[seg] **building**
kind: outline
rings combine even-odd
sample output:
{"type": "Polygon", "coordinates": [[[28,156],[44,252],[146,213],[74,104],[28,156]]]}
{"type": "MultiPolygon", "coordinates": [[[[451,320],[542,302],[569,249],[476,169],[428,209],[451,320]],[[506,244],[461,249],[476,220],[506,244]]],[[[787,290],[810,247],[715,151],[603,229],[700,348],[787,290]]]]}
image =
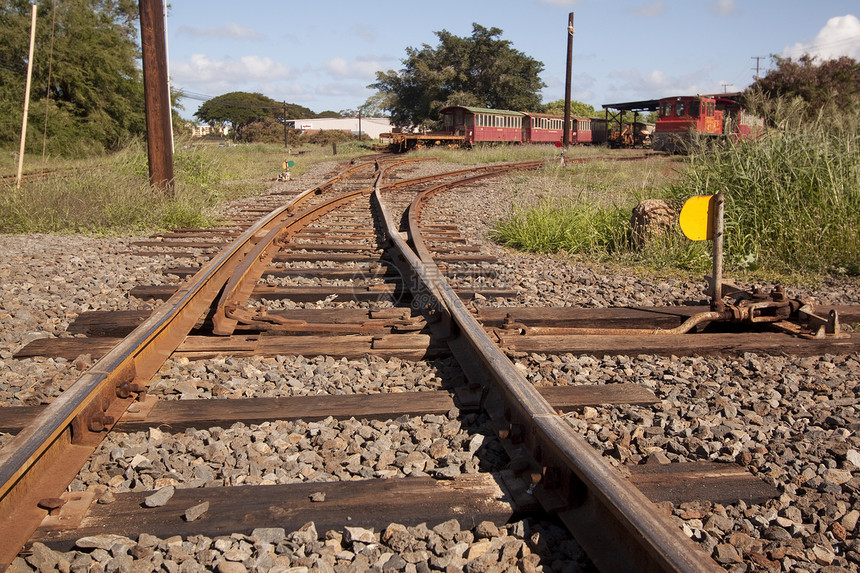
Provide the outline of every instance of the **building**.
{"type": "Polygon", "coordinates": [[[192,137],[203,137],[211,135],[226,135],[229,131],[229,126],[219,127],[214,127],[207,124],[201,125],[191,125],[192,137]]]}
{"type": "Polygon", "coordinates": [[[334,130],[347,132],[358,135],[360,125],[361,134],[366,135],[373,139],[378,139],[381,133],[391,132],[391,126],[389,118],[368,117],[356,118],[329,118],[295,119],[287,120],[287,126],[292,127],[306,133],[334,130]]]}

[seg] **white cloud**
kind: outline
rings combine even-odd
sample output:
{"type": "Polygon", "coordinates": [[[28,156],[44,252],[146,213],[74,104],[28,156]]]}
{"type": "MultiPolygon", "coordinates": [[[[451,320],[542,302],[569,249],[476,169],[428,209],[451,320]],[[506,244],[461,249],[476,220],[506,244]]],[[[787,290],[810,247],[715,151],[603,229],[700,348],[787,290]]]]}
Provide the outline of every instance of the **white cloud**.
{"type": "Polygon", "coordinates": [[[657,1],[643,6],[636,9],[635,13],[644,17],[658,17],[663,15],[667,9],[665,4],[661,1],[657,1]]]}
{"type": "Polygon", "coordinates": [[[375,80],[375,72],[382,70],[387,69],[387,65],[383,63],[384,58],[366,57],[358,57],[351,61],[345,59],[340,57],[336,57],[327,61],[324,67],[328,74],[339,79],[358,79],[370,81],[375,80]]]}
{"type": "Polygon", "coordinates": [[[375,34],[373,28],[365,24],[361,23],[355,23],[352,28],[352,32],[358,37],[368,42],[372,42],[376,39],[375,34]]]}
{"type": "Polygon", "coordinates": [[[676,95],[689,95],[703,93],[717,93],[722,91],[722,87],[707,78],[709,70],[698,70],[692,73],[680,76],[668,76],[663,70],[653,70],[645,74],[636,69],[635,70],[617,71],[609,73],[610,84],[607,96],[615,101],[628,101],[644,99],[659,98],[676,95]]]}
{"type": "Polygon", "coordinates": [[[706,4],[711,11],[720,16],[727,16],[738,12],[739,10],[735,0],[718,0],[706,4]]]}
{"type": "Polygon", "coordinates": [[[242,27],[234,23],[228,23],[220,27],[198,28],[187,26],[178,27],[177,34],[193,37],[209,37],[226,39],[247,40],[257,41],[262,39],[262,36],[253,29],[242,27]]]}
{"type": "Polygon", "coordinates": [[[860,19],[850,14],[844,16],[830,18],[825,25],[818,33],[812,41],[807,43],[799,42],[783,50],[783,57],[797,58],[805,53],[823,60],[835,59],[844,56],[860,60],[860,19]]]}
{"type": "Polygon", "coordinates": [[[175,84],[206,93],[215,94],[241,90],[261,91],[259,86],[263,83],[273,83],[286,81],[293,76],[293,72],[286,66],[269,58],[255,55],[244,56],[238,59],[216,60],[202,54],[193,54],[189,61],[171,62],[171,75],[175,84]]]}

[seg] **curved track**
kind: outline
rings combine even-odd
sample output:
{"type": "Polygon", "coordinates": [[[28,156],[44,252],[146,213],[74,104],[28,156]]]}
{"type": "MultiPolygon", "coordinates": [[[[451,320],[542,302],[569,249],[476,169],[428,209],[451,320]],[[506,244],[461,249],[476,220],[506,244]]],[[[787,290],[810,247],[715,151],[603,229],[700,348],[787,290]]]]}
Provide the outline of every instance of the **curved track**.
{"type": "MultiPolygon", "coordinates": [[[[43,410],[0,450],[0,539],[4,539],[0,563],[9,564],[50,512],[68,502],[60,496],[112,428],[129,422],[129,412],[145,402],[148,382],[171,355],[206,356],[241,347],[250,353],[296,354],[314,345],[338,349],[339,355],[427,356],[434,344],[446,346],[462,367],[470,383],[458,397],[460,409],[467,410],[468,395],[492,420],[514,470],[503,485],[508,491],[540,502],[545,511],[559,516],[601,570],[719,571],[721,567],[586,443],[558,413],[558,409],[521,374],[463,301],[470,295],[450,287],[438,262],[441,251],[424,240],[423,206],[437,193],[516,169],[537,169],[541,163],[534,162],[469,169],[395,181],[396,174],[407,162],[376,161],[353,164],[322,184],[309,189],[257,220],[176,289],[156,311],[101,357],[70,389],[43,410]],[[400,291],[390,291],[384,281],[368,286],[361,296],[395,296],[395,307],[360,320],[319,322],[322,312],[305,319],[267,308],[259,299],[276,295],[278,291],[259,284],[278,259],[322,256],[321,236],[333,242],[330,249],[355,260],[371,252],[371,267],[387,264],[396,267],[400,291]],[[345,230],[370,227],[376,230],[355,242],[345,230]]],[[[193,426],[193,412],[174,427],[193,426]]]]}

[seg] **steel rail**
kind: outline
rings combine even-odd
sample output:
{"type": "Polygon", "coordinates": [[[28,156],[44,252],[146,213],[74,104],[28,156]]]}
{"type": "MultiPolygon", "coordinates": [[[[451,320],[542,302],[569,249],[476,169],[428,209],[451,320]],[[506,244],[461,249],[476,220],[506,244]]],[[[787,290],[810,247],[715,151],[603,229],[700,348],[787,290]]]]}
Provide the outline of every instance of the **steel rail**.
{"type": "MultiPolygon", "coordinates": [[[[374,186],[348,192],[331,199],[321,205],[309,208],[277,226],[271,228],[267,234],[253,249],[236,269],[224,288],[213,314],[213,334],[231,336],[240,322],[262,325],[268,319],[261,314],[248,313],[242,306],[247,300],[277,250],[275,243],[283,243],[306,226],[313,220],[347,202],[373,192],[374,186]]],[[[475,178],[496,175],[501,168],[497,166],[481,166],[387,183],[381,187],[388,190],[435,181],[443,177],[448,178],[471,174],[477,172],[485,172],[475,178]]],[[[389,172],[408,163],[427,160],[419,158],[412,158],[397,161],[378,171],[375,186],[380,184],[389,172]]],[[[526,162],[529,167],[538,167],[542,162],[526,162]]],[[[273,320],[273,324],[277,324],[277,320],[273,320]]]]}
{"type": "Polygon", "coordinates": [[[247,255],[228,280],[215,309],[213,316],[213,334],[226,336],[232,334],[239,322],[243,322],[244,309],[240,308],[248,299],[258,281],[278,250],[276,243],[283,243],[316,219],[344,204],[371,193],[374,188],[368,187],[347,192],[303,211],[269,230],[247,255]]]}
{"type": "Polygon", "coordinates": [[[27,426],[0,449],[0,571],[8,566],[48,512],[39,505],[45,498],[56,498],[62,493],[112,426],[134,400],[133,394],[144,391],[150,379],[210,307],[215,298],[233,273],[233,269],[246,255],[262,235],[291,215],[302,201],[358,169],[372,167],[374,162],[350,166],[326,181],[299,194],[284,206],[274,210],[249,228],[228,247],[216,255],[180,287],[174,295],[129,335],[98,361],[27,426]]]}
{"type": "MultiPolygon", "coordinates": [[[[218,301],[212,317],[213,323],[213,334],[225,336],[232,335],[239,322],[256,322],[264,317],[260,315],[252,316],[240,307],[246,302],[253,289],[277,251],[276,243],[285,241],[316,219],[346,203],[364,195],[369,195],[373,190],[373,186],[346,192],[319,205],[309,208],[270,228],[267,233],[254,247],[237,267],[225,286],[218,301]]],[[[376,180],[377,184],[388,171],[407,164],[422,161],[435,161],[439,158],[410,158],[394,160],[393,164],[381,168],[378,161],[374,161],[377,175],[376,180]]],[[[355,167],[362,167],[369,164],[363,164],[355,167]]]]}
{"type": "MultiPolygon", "coordinates": [[[[697,573],[724,571],[721,567],[670,520],[662,516],[651,501],[613,468],[559,416],[492,340],[443,277],[423,242],[418,225],[418,215],[426,199],[420,195],[414,199],[408,213],[409,233],[415,252],[410,249],[390,217],[378,189],[373,194],[384,216],[388,236],[409,268],[409,273],[421,281],[421,290],[440,297],[431,314],[442,312],[448,319],[429,323],[448,328],[449,347],[462,365],[478,365],[504,401],[505,434],[515,443],[522,443],[541,469],[535,475],[535,494],[545,507],[556,512],[600,569],[606,571],[675,571],[697,573]]],[[[442,185],[426,192],[438,192],[442,185]]],[[[466,184],[469,179],[454,183],[466,184]]]]}

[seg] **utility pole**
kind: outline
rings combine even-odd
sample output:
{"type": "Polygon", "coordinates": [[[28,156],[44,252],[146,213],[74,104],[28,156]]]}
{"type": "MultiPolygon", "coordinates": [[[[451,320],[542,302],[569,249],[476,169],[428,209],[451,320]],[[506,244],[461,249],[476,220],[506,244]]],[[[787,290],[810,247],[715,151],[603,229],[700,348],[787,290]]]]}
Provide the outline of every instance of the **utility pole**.
{"type": "Polygon", "coordinates": [[[168,83],[166,47],[164,28],[164,10],[162,0],[139,0],[143,71],[144,79],[147,143],[150,184],[172,195],[174,178],[171,121],[170,97],[168,83]]]}
{"type": "Polygon", "coordinates": [[[572,67],[573,53],[574,15],[572,11],[569,15],[569,20],[567,30],[568,35],[567,44],[567,62],[566,75],[565,98],[564,108],[563,137],[562,141],[563,151],[567,149],[570,143],[570,132],[571,120],[570,116],[571,98],[572,67]]]}
{"type": "Polygon", "coordinates": [[[754,80],[758,82],[760,75],[760,62],[763,57],[759,56],[755,56],[750,59],[754,59],[756,62],[754,80]]]}
{"type": "Polygon", "coordinates": [[[20,144],[18,162],[16,182],[16,188],[20,188],[23,169],[23,165],[25,149],[27,122],[28,118],[31,81],[33,66],[37,12],[37,5],[35,0],[32,0],[32,9],[31,30],[27,74],[25,92],[25,96],[20,144]]]}

